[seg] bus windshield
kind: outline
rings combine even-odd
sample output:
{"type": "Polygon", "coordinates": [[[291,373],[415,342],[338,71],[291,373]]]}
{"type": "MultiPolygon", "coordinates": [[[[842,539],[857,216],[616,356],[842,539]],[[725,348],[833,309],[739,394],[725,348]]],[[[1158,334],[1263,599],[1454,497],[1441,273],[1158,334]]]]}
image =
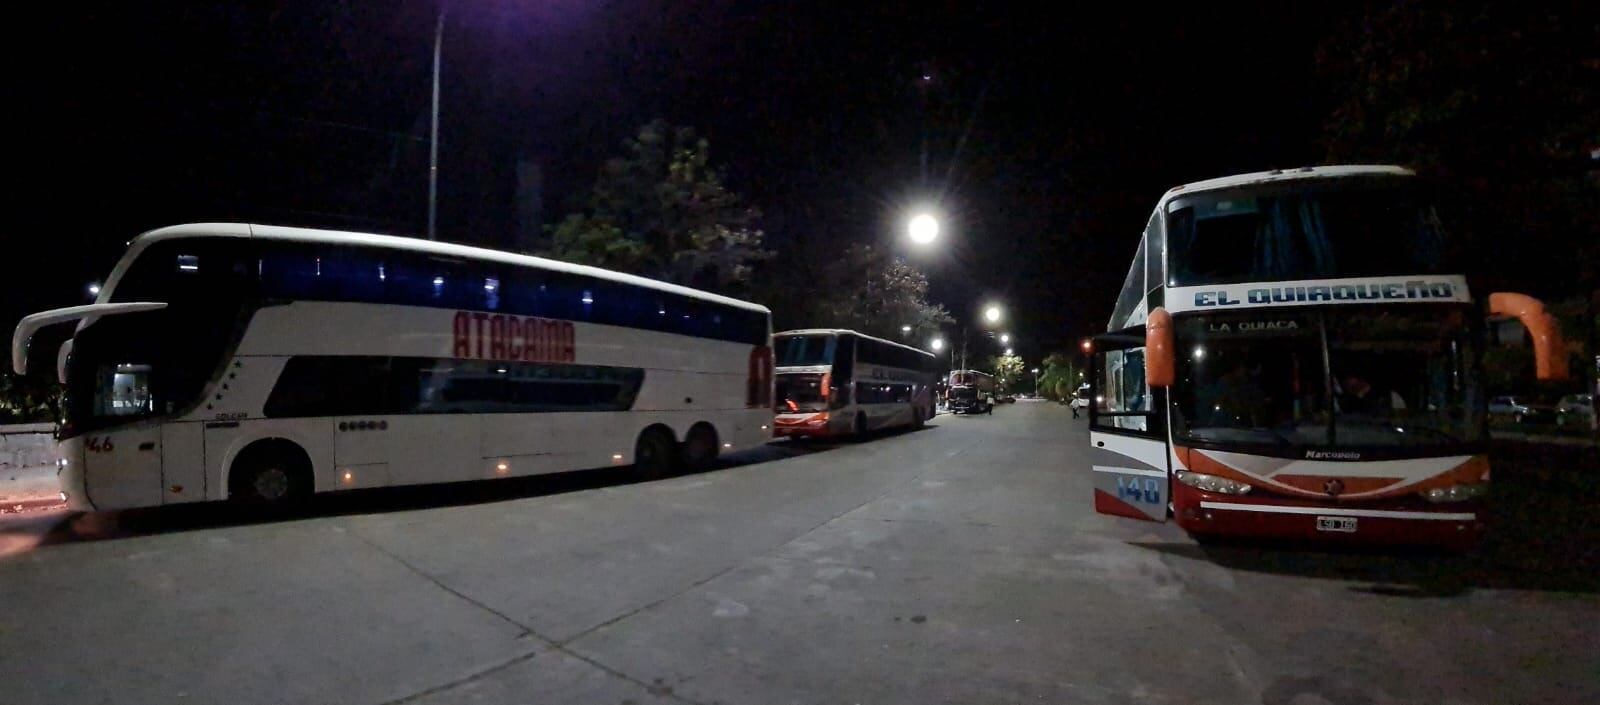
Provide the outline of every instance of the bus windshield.
{"type": "Polygon", "coordinates": [[[778,413],[791,413],[821,411],[826,409],[826,400],[822,391],[823,374],[780,374],[775,377],[775,398],[777,402],[775,409],[778,413]]]}
{"type": "Polygon", "coordinates": [[[827,365],[833,363],[837,342],[837,336],[823,334],[786,336],[775,339],[775,366],[781,367],[827,365]]]}
{"type": "Polygon", "coordinates": [[[1218,191],[1175,200],[1170,209],[1167,237],[1170,261],[1169,285],[1182,286],[1199,284],[1440,273],[1445,267],[1441,229],[1431,204],[1415,189],[1362,182],[1333,181],[1313,187],[1300,186],[1290,190],[1218,191]]]}
{"type": "Polygon", "coordinates": [[[109,294],[112,302],[151,301],[168,303],[166,309],[102,318],[76,333],[68,363],[61,435],[65,437],[141,418],[177,413],[197,403],[206,383],[214,376],[227,348],[240,332],[251,284],[248,252],[235,243],[221,240],[188,239],[156,243],[142,252],[109,294]]]}
{"type": "Polygon", "coordinates": [[[1177,325],[1179,376],[1186,383],[1173,387],[1175,430],[1180,437],[1201,443],[1248,444],[1273,455],[1295,454],[1309,448],[1400,449],[1481,442],[1483,424],[1481,391],[1471,365],[1477,350],[1465,307],[1406,306],[1398,308],[1352,307],[1314,312],[1279,312],[1182,318],[1177,325]]]}

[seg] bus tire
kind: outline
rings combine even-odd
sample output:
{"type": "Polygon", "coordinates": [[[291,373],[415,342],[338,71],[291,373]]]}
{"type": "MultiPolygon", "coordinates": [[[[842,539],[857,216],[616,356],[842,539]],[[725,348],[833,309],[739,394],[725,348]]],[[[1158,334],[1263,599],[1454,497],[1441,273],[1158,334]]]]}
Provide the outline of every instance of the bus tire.
{"type": "Polygon", "coordinates": [[[865,437],[868,431],[867,426],[867,419],[864,412],[858,412],[853,423],[852,435],[858,439],[865,437]]]}
{"type": "Polygon", "coordinates": [[[707,469],[713,465],[718,458],[720,446],[719,438],[715,430],[709,423],[701,422],[691,427],[679,449],[681,466],[688,471],[698,471],[707,469]]]}
{"type": "Polygon", "coordinates": [[[677,448],[671,432],[663,426],[652,426],[641,432],[635,447],[633,468],[636,475],[642,479],[651,480],[664,477],[673,472],[677,454],[677,448]]]}
{"type": "Polygon", "coordinates": [[[912,428],[921,428],[924,424],[924,415],[923,410],[919,407],[914,407],[912,411],[912,428]]]}
{"type": "Polygon", "coordinates": [[[314,488],[312,464],[306,452],[293,442],[283,439],[265,439],[251,444],[241,451],[233,463],[229,473],[229,499],[248,506],[266,508],[282,508],[304,501],[312,494],[314,488]]]}

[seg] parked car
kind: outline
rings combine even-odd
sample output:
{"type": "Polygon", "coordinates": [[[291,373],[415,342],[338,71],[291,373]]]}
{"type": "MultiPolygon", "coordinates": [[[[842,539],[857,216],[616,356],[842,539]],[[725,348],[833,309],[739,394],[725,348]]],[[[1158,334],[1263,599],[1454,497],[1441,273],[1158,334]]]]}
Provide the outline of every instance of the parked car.
{"type": "Polygon", "coordinates": [[[1535,403],[1525,397],[1509,396],[1499,396],[1491,399],[1488,406],[1490,416],[1510,417],[1512,421],[1519,424],[1529,422],[1547,421],[1553,414],[1553,409],[1548,406],[1535,403]]]}
{"type": "Polygon", "coordinates": [[[1016,402],[1016,398],[1010,395],[1002,395],[995,399],[996,403],[1001,404],[1008,404],[1016,402]]]}
{"type": "Polygon", "coordinates": [[[1573,394],[1562,397],[1556,408],[1556,422],[1558,426],[1593,427],[1595,422],[1595,412],[1593,394],[1573,394]]]}

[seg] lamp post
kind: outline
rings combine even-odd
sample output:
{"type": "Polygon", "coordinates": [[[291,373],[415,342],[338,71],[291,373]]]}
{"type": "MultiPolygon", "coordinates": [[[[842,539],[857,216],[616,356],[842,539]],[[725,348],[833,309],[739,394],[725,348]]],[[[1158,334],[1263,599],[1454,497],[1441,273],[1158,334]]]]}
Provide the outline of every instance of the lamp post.
{"type": "Polygon", "coordinates": [[[1035,387],[1034,396],[1039,397],[1039,378],[1040,368],[1036,367],[1031,370],[1034,377],[1035,387]]]}
{"type": "Polygon", "coordinates": [[[438,142],[442,35],[448,4],[442,2],[438,12],[434,37],[432,72],[432,93],[430,139],[429,185],[427,234],[429,240],[436,240],[438,164],[438,142]]]}

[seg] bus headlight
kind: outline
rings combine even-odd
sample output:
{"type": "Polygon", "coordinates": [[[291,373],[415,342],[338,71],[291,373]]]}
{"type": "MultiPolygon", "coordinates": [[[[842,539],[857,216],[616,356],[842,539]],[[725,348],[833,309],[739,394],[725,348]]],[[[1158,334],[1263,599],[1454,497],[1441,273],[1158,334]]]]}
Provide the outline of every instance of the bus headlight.
{"type": "Polygon", "coordinates": [[[1252,485],[1212,475],[1185,471],[1177,471],[1176,476],[1179,482],[1202,491],[1215,493],[1235,495],[1243,495],[1251,491],[1252,485]]]}
{"type": "Polygon", "coordinates": [[[1440,503],[1461,502],[1481,497],[1487,494],[1489,483],[1479,483],[1477,484],[1460,484],[1447,487],[1435,487],[1419,494],[1429,502],[1440,503]]]}

